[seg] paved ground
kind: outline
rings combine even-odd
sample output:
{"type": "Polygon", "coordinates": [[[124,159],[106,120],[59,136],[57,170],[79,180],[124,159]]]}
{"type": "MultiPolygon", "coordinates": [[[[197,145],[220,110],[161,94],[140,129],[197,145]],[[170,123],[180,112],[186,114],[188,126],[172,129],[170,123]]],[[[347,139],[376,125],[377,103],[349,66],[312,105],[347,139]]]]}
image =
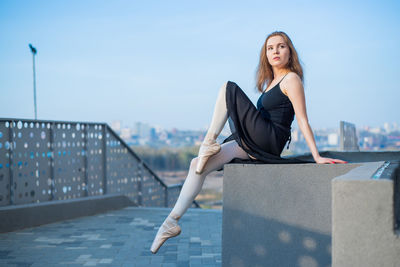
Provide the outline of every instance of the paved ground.
{"type": "Polygon", "coordinates": [[[155,256],[149,250],[151,243],[158,228],[168,214],[171,208],[144,208],[128,207],[121,210],[112,211],[94,216],[90,216],[7,233],[0,234],[0,266],[30,266],[34,267],[61,266],[173,266],[196,267],[221,266],[221,250],[222,212],[218,210],[189,209],[179,222],[183,232],[178,236],[167,240],[155,256]]]}

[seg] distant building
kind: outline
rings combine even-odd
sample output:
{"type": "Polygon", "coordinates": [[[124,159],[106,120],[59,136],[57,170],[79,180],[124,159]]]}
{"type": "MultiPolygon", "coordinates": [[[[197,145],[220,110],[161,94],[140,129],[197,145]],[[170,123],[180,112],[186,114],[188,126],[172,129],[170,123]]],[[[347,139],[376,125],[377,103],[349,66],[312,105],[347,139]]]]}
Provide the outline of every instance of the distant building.
{"type": "Polygon", "coordinates": [[[390,133],[392,131],[391,127],[392,128],[388,122],[385,122],[383,127],[386,133],[390,133]]]}
{"type": "Polygon", "coordinates": [[[121,131],[121,124],[122,124],[120,120],[116,120],[111,122],[111,127],[115,132],[120,133],[121,131]]]}
{"type": "Polygon", "coordinates": [[[331,146],[338,146],[339,144],[339,134],[335,133],[330,133],[328,136],[328,144],[331,146]]]}
{"type": "Polygon", "coordinates": [[[136,122],[134,126],[132,134],[136,135],[141,139],[150,140],[152,135],[152,132],[154,132],[154,129],[148,124],[140,122],[136,122]]]}
{"type": "Polygon", "coordinates": [[[124,128],[121,130],[120,137],[123,139],[127,139],[128,141],[131,137],[131,129],[129,128],[124,128]]]}

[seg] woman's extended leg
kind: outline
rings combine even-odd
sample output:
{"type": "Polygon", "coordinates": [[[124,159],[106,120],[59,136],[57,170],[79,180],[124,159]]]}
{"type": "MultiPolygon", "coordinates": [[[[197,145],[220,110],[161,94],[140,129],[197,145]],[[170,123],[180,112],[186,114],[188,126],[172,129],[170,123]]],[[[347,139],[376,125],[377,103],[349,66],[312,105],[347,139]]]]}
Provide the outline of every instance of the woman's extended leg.
{"type": "Polygon", "coordinates": [[[215,155],[211,156],[202,174],[196,174],[195,171],[198,159],[197,157],[193,159],[190,165],[189,172],[176,203],[174,207],[159,229],[151,247],[151,252],[156,253],[163,243],[169,238],[179,235],[181,230],[177,223],[190,206],[197,195],[200,191],[206,177],[211,172],[220,169],[225,163],[229,162],[234,158],[249,159],[247,154],[234,140],[229,142],[228,142],[221,145],[221,151],[215,155]]]}
{"type": "Polygon", "coordinates": [[[215,106],[210,126],[207,132],[203,142],[199,150],[198,159],[196,165],[196,173],[201,174],[209,158],[220,151],[220,145],[216,143],[216,139],[219,135],[223,128],[228,118],[226,100],[226,93],[227,83],[224,83],[221,87],[219,91],[215,106]]]}
{"type": "Polygon", "coordinates": [[[196,174],[194,171],[194,166],[196,165],[198,158],[193,159],[190,166],[188,175],[185,181],[177,201],[171,213],[175,215],[180,218],[186,211],[192,203],[194,199],[200,191],[207,175],[211,172],[220,169],[225,163],[230,162],[234,158],[249,159],[247,154],[234,140],[229,142],[222,144],[221,151],[217,154],[211,157],[202,174],[196,174]]]}

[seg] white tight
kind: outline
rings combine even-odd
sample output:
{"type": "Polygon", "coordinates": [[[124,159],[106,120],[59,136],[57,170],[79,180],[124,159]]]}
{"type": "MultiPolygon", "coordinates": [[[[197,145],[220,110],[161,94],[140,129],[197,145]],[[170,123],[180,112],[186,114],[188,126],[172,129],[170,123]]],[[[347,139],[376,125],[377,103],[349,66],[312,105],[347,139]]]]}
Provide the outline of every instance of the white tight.
{"type": "MultiPolygon", "coordinates": [[[[202,173],[199,175],[195,173],[198,157],[194,158],[191,162],[188,174],[176,203],[170,214],[170,215],[179,219],[191,205],[193,201],[200,191],[207,175],[211,172],[220,169],[224,164],[229,162],[234,158],[248,159],[249,157],[247,153],[239,146],[235,140],[233,140],[221,145],[221,151],[209,158],[209,159],[202,173]]],[[[226,92],[226,83],[220,88],[211,123],[206,136],[218,136],[222,130],[227,120],[227,112],[225,96],[226,92]]]]}
{"type": "Polygon", "coordinates": [[[226,91],[227,83],[224,83],[219,90],[211,122],[209,129],[208,129],[206,138],[208,137],[213,138],[218,136],[222,130],[226,122],[228,117],[226,101],[226,91]]]}
{"type": "Polygon", "coordinates": [[[195,173],[195,169],[197,164],[197,157],[192,160],[190,166],[188,175],[184,183],[181,191],[177,201],[171,213],[175,217],[180,218],[186,211],[191,205],[193,201],[198,194],[200,192],[206,177],[210,172],[220,169],[224,164],[230,162],[234,158],[249,159],[248,154],[239,146],[235,140],[232,140],[221,145],[221,151],[217,154],[212,156],[208,161],[205,167],[203,172],[199,175],[195,173]]]}

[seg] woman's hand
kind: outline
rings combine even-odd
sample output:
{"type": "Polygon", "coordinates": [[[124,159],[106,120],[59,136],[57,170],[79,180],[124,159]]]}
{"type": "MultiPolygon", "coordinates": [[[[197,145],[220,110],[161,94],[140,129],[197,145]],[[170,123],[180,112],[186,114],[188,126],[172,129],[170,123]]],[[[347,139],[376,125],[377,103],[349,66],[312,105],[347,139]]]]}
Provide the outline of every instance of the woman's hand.
{"type": "Polygon", "coordinates": [[[340,164],[348,163],[348,162],[338,159],[329,158],[323,157],[316,157],[318,158],[314,159],[316,163],[321,164],[327,164],[325,163],[331,164],[342,163],[340,164]]]}

